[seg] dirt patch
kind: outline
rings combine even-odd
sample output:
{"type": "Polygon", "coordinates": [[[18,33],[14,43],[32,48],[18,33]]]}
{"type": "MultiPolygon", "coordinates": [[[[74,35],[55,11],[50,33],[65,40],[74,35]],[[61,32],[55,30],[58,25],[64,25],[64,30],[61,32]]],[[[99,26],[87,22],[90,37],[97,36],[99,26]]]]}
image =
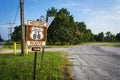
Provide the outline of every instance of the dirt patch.
{"type": "Polygon", "coordinates": [[[74,79],[71,74],[72,74],[71,69],[71,67],[67,65],[66,64],[63,68],[63,71],[62,71],[64,78],[64,80],[74,80],[74,79]]]}

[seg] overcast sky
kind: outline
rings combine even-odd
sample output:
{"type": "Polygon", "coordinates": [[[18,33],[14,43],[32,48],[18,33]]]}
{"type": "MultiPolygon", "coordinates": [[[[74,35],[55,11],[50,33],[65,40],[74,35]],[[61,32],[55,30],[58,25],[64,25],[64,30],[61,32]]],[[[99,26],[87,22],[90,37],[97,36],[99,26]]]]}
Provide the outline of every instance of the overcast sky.
{"type": "MultiPolygon", "coordinates": [[[[52,7],[52,6],[58,9],[58,10],[62,8],[67,8],[70,13],[74,16],[74,20],[79,22],[84,21],[87,26],[87,28],[91,29],[94,34],[98,34],[97,33],[110,31],[115,34],[119,32],[120,32],[120,0],[24,0],[25,19],[25,24],[27,24],[27,20],[35,20],[41,16],[42,15],[46,16],[46,11],[47,9],[52,7]]],[[[9,25],[5,23],[9,23],[11,19],[12,24],[13,23],[15,22],[15,24],[13,26],[13,27],[20,24],[19,0],[0,0],[0,32],[1,36],[5,39],[8,39],[8,29],[9,25]]]]}

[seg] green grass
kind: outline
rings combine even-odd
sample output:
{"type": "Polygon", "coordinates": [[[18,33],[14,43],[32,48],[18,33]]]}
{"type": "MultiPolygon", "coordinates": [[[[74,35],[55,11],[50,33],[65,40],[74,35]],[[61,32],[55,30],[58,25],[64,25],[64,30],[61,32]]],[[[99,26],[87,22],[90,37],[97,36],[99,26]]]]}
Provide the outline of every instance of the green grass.
{"type": "Polygon", "coordinates": [[[49,45],[45,46],[45,48],[68,48],[72,46],[73,45],[49,45]]]}
{"type": "Polygon", "coordinates": [[[101,45],[102,46],[120,46],[120,43],[111,43],[109,44],[110,43],[101,45]]]}
{"type": "MultiPolygon", "coordinates": [[[[14,42],[8,42],[1,48],[4,49],[14,49],[14,42]]],[[[20,42],[17,42],[16,44],[17,48],[16,46],[17,49],[21,49],[21,45],[20,42]]]]}
{"type": "MultiPolygon", "coordinates": [[[[15,55],[11,54],[0,54],[0,80],[33,80],[33,70],[34,64],[33,66],[34,62],[34,53],[29,53],[29,54],[24,56],[20,56],[20,54],[15,55]]],[[[60,52],[45,52],[44,61],[42,69],[41,68],[41,53],[38,53],[37,57],[36,74],[36,80],[64,80],[64,76],[66,76],[69,78],[66,80],[73,80],[70,75],[70,71],[67,67],[67,66],[64,65],[68,64],[69,64],[69,63],[64,56],[64,54],[60,52]],[[68,73],[63,73],[66,72],[68,73]]]]}

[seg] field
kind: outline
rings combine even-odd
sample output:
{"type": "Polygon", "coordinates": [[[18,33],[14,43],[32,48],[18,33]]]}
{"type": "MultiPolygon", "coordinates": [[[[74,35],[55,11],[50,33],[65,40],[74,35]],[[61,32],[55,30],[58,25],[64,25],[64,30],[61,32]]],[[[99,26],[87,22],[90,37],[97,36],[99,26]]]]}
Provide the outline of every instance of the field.
{"type": "MultiPolygon", "coordinates": [[[[30,53],[27,55],[22,56],[18,53],[17,55],[9,54],[0,54],[0,80],[33,80],[33,75],[34,59],[34,53],[30,53]]],[[[37,56],[36,74],[36,80],[62,80],[66,79],[68,80],[72,80],[72,78],[70,74],[71,73],[70,70],[69,66],[66,66],[71,63],[67,61],[66,56],[66,55],[60,52],[45,52],[44,61],[42,66],[41,61],[41,53],[38,53],[37,56]]]]}

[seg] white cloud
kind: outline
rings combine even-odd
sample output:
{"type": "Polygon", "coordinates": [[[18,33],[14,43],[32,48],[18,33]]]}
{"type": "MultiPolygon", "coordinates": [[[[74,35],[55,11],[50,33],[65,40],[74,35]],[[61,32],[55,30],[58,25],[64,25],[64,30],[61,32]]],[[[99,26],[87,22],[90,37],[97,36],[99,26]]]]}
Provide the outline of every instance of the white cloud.
{"type": "Polygon", "coordinates": [[[88,16],[88,19],[87,24],[90,29],[92,29],[92,30],[94,33],[98,33],[104,31],[102,32],[110,31],[114,33],[115,34],[119,32],[120,32],[120,6],[116,6],[108,10],[95,11],[91,11],[91,13],[87,13],[91,15],[88,16]]]}
{"type": "Polygon", "coordinates": [[[100,10],[92,8],[94,7],[88,6],[86,4],[75,1],[68,1],[65,3],[59,4],[59,7],[64,7],[70,9],[68,10],[73,10],[71,11],[73,15],[74,17],[75,15],[75,19],[78,19],[75,21],[81,21],[79,20],[84,21],[85,21],[86,25],[87,23],[88,28],[90,28],[93,32],[94,33],[104,32],[104,33],[108,31],[110,31],[115,34],[119,32],[120,32],[120,21],[119,23],[120,19],[120,7],[119,5],[117,6],[110,7],[109,9],[107,8],[108,9],[104,8],[100,10]]]}
{"type": "Polygon", "coordinates": [[[63,7],[61,8],[65,7],[63,8],[69,8],[79,6],[80,4],[75,2],[69,1],[64,3],[58,4],[55,5],[58,7],[63,7]]]}

